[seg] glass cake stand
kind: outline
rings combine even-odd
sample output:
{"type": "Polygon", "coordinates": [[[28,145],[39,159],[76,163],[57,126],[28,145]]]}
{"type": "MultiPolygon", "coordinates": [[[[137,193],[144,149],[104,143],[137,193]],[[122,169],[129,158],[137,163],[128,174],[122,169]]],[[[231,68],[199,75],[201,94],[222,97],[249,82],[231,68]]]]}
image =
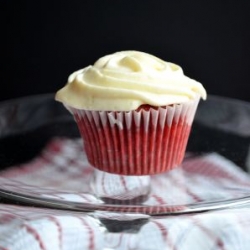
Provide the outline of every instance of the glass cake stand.
{"type": "Polygon", "coordinates": [[[168,172],[152,176],[122,176],[105,173],[97,170],[90,166],[86,157],[75,121],[68,111],[59,103],[55,102],[53,94],[47,94],[6,101],[0,104],[0,197],[2,202],[13,203],[51,208],[104,214],[105,212],[122,214],[127,213],[131,214],[162,215],[190,213],[241,206],[250,202],[250,103],[211,95],[206,102],[200,102],[190,136],[184,161],[182,165],[168,172]]]}

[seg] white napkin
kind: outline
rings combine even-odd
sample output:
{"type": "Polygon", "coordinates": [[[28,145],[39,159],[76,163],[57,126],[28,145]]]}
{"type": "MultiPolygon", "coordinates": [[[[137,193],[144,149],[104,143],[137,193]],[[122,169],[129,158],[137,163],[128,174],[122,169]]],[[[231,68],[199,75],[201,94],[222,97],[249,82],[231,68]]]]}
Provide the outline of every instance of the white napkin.
{"type": "MultiPolygon", "coordinates": [[[[250,206],[185,215],[152,217],[140,213],[144,212],[138,210],[139,214],[128,214],[133,211],[124,209],[128,216],[117,213],[101,213],[96,217],[107,219],[109,221],[95,219],[95,215],[65,211],[4,204],[0,204],[0,250],[34,250],[38,249],[47,250],[80,250],[125,249],[148,250],[178,249],[182,250],[231,249],[248,250],[250,245],[250,206]],[[135,220],[135,216],[141,224],[135,230],[123,229],[125,224],[135,220]],[[122,226],[116,226],[116,230],[110,230],[108,223],[122,226]]],[[[14,166],[0,173],[0,188],[29,192],[34,195],[43,195],[48,198],[56,198],[81,202],[89,200],[95,202],[91,196],[87,196],[86,192],[90,191],[89,180],[94,171],[88,164],[86,158],[82,152],[80,140],[73,140],[57,138],[48,144],[41,154],[31,161],[20,166],[14,166]],[[73,195],[70,191],[74,191],[73,195]]],[[[146,205],[153,206],[156,212],[161,210],[161,204],[167,202],[176,209],[180,203],[185,204],[218,198],[236,198],[239,190],[248,194],[250,193],[250,177],[233,163],[216,153],[212,153],[201,157],[191,157],[184,162],[183,166],[173,171],[166,173],[169,181],[162,183],[161,175],[155,176],[151,179],[155,184],[150,199],[145,201],[146,205]],[[170,188],[174,186],[173,192],[163,193],[162,188],[170,188]],[[174,197],[178,197],[177,203],[174,197]]],[[[125,193],[133,188],[139,195],[143,193],[146,182],[142,181],[132,185],[128,185],[125,193]]],[[[114,194],[112,185],[107,191],[109,196],[116,195],[120,196],[124,194],[124,187],[116,183],[117,189],[114,194]]],[[[101,172],[97,178],[105,177],[109,179],[114,177],[101,172]]]]}

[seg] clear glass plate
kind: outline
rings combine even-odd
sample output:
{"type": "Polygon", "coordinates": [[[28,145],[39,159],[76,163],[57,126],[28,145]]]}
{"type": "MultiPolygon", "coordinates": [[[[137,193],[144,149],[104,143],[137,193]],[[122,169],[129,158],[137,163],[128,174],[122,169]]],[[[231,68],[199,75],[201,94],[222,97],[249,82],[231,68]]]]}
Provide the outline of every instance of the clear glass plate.
{"type": "Polygon", "coordinates": [[[168,172],[152,176],[121,176],[106,173],[96,170],[88,164],[76,124],[67,110],[60,103],[54,102],[53,95],[49,94],[7,101],[0,104],[0,196],[3,202],[12,202],[24,204],[79,211],[100,212],[105,211],[123,213],[141,213],[153,215],[191,213],[243,205],[250,202],[250,103],[210,95],[206,102],[201,102],[196,115],[188,145],[185,159],[182,165],[168,172]]]}

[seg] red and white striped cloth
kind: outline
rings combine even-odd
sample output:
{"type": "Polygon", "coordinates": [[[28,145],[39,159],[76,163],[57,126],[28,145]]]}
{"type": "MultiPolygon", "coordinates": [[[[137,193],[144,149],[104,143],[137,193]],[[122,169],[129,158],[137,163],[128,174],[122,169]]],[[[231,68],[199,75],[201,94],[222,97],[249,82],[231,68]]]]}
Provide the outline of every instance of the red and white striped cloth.
{"type": "MultiPolygon", "coordinates": [[[[132,220],[136,217],[149,219],[135,231],[112,232],[96,218],[88,214],[66,211],[61,211],[49,209],[0,204],[0,250],[34,250],[38,249],[47,250],[113,249],[160,250],[164,249],[189,250],[211,249],[228,250],[248,250],[250,245],[250,206],[193,214],[159,217],[151,217],[141,214],[130,214],[126,216],[113,213],[108,213],[119,225],[119,220],[132,220]]],[[[14,191],[24,192],[43,197],[80,202],[98,202],[99,200],[85,194],[90,191],[89,179],[93,174],[93,168],[89,166],[85,156],[82,152],[82,146],[79,140],[57,138],[47,145],[41,154],[30,162],[19,166],[14,166],[0,173],[0,188],[10,189],[14,191]]],[[[177,207],[181,204],[188,204],[210,200],[236,198],[240,193],[250,194],[250,177],[233,163],[218,154],[214,153],[199,157],[191,157],[184,161],[183,166],[163,175],[157,175],[150,179],[153,183],[150,198],[144,202],[147,206],[159,207],[164,203],[177,207]],[[172,192],[162,192],[163,188],[172,192]]],[[[144,195],[148,180],[144,179],[140,180],[132,178],[118,179],[111,175],[97,172],[95,182],[91,182],[103,197],[118,197],[122,199],[129,193],[133,196],[144,195]],[[102,178],[106,183],[110,183],[104,191],[98,184],[102,178]],[[114,187],[110,184],[115,181],[114,187]]],[[[103,212],[103,217],[107,216],[103,212]]]]}

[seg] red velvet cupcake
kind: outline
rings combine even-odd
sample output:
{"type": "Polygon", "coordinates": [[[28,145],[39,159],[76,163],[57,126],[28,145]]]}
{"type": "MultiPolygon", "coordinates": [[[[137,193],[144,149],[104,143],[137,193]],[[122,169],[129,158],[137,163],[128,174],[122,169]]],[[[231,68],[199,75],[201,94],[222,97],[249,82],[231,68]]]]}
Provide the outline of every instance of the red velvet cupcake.
{"type": "Polygon", "coordinates": [[[97,169],[114,174],[127,175],[149,175],[156,174],[170,170],[180,165],[183,159],[192,123],[200,97],[206,98],[206,93],[201,84],[185,76],[180,67],[174,64],[165,62],[155,57],[145,53],[133,51],[125,51],[101,58],[95,64],[72,74],[67,85],[57,93],[56,99],[62,102],[74,116],[84,143],[84,147],[90,164],[97,169]]]}

